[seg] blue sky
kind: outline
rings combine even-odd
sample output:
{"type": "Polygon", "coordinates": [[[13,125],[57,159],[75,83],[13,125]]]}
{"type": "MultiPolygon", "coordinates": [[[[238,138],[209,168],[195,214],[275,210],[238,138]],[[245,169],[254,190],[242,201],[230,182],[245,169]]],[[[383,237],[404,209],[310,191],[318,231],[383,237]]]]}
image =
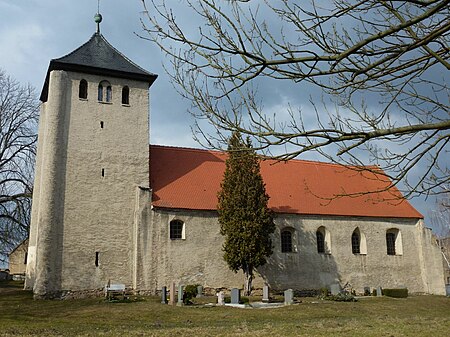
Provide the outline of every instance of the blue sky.
{"type": "MultiPolygon", "coordinates": [[[[70,52],[88,40],[95,31],[96,27],[93,17],[97,11],[97,0],[0,0],[0,68],[22,83],[30,83],[40,93],[50,59],[60,57],[70,52]]],[[[151,72],[160,75],[150,90],[151,103],[151,133],[150,137],[151,143],[177,146],[200,147],[192,138],[191,128],[194,119],[188,114],[189,102],[183,101],[171,84],[163,69],[163,64],[167,61],[158,47],[151,42],[139,38],[136,34],[145,34],[140,23],[143,8],[140,0],[101,0],[100,11],[103,17],[101,32],[112,45],[140,66],[151,72]]],[[[282,106],[291,100],[299,104],[299,94],[287,91],[278,94],[270,87],[273,107],[282,106]]],[[[434,200],[425,201],[416,197],[411,202],[423,215],[428,216],[428,210],[434,208],[434,200]]],[[[168,1],[175,5],[180,1],[168,1]]],[[[184,21],[189,22],[188,16],[184,21]]]]}

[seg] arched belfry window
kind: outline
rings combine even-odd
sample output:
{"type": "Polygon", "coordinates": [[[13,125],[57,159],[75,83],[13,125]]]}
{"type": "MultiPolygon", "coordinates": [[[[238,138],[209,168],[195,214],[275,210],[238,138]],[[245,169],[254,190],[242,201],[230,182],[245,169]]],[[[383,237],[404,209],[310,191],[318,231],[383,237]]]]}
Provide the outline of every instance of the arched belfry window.
{"type": "Polygon", "coordinates": [[[129,91],[130,91],[128,86],[124,86],[122,89],[122,104],[127,105],[129,105],[129,91]]]}
{"type": "Polygon", "coordinates": [[[111,102],[112,100],[112,89],[110,85],[108,87],[107,85],[106,92],[106,102],[111,102]]]}
{"type": "Polygon", "coordinates": [[[103,101],[103,86],[101,82],[98,87],[98,100],[99,102],[103,101]]]}
{"type": "Polygon", "coordinates": [[[82,99],[87,99],[88,93],[88,84],[86,80],[82,79],[79,84],[79,98],[82,99]]]}
{"type": "Polygon", "coordinates": [[[288,229],[285,229],[281,231],[281,252],[286,253],[293,252],[292,232],[288,229]]]}
{"type": "Polygon", "coordinates": [[[112,89],[111,84],[107,81],[101,81],[98,86],[98,101],[101,102],[111,102],[112,100],[112,89]]]}

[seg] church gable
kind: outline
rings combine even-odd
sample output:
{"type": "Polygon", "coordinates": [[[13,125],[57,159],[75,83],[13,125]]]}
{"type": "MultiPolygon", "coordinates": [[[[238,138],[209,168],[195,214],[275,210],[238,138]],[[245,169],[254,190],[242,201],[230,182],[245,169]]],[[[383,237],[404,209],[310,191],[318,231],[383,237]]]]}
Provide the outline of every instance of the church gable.
{"type": "MultiPolygon", "coordinates": [[[[390,182],[383,176],[374,172],[357,170],[340,165],[309,161],[293,160],[286,162],[279,162],[272,160],[261,161],[261,170],[270,199],[269,207],[277,213],[285,213],[310,215],[357,216],[378,217],[409,218],[419,219],[424,217],[406,201],[395,187],[386,190],[390,182]],[[376,193],[367,192],[380,191],[376,193]]],[[[217,196],[225,167],[226,153],[212,151],[151,145],[150,150],[150,169],[151,186],[153,193],[152,203],[154,207],[199,210],[215,210],[217,205],[217,196]]]]}

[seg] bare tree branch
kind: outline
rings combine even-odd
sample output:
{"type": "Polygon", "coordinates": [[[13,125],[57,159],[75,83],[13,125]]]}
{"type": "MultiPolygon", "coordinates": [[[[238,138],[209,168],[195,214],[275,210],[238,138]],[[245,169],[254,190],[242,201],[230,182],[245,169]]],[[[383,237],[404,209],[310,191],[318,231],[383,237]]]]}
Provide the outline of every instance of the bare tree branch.
{"type": "Polygon", "coordinates": [[[33,88],[29,86],[23,86],[0,70],[0,261],[4,261],[9,252],[28,235],[30,221],[31,197],[36,140],[37,114],[39,105],[33,88]]]}
{"type": "Polygon", "coordinates": [[[449,102],[450,38],[450,0],[412,1],[363,1],[335,0],[331,3],[317,0],[303,1],[274,0],[244,1],[189,0],[171,7],[168,1],[142,0],[145,15],[142,22],[146,35],[142,37],[153,41],[169,56],[170,64],[166,69],[180,94],[192,102],[191,112],[197,121],[193,128],[195,138],[207,147],[224,148],[227,137],[233,130],[252,137],[255,147],[266,155],[282,160],[288,160],[312,151],[329,160],[360,167],[375,163],[395,185],[401,187],[406,196],[441,193],[444,185],[449,183],[448,157],[450,134],[449,102]],[[264,106],[267,97],[259,96],[257,88],[263,81],[273,86],[298,87],[298,91],[321,89],[321,98],[313,97],[308,109],[297,106],[295,101],[287,102],[281,110],[271,114],[264,106]],[[189,14],[190,22],[199,22],[196,30],[177,17],[178,10],[189,14]]]}

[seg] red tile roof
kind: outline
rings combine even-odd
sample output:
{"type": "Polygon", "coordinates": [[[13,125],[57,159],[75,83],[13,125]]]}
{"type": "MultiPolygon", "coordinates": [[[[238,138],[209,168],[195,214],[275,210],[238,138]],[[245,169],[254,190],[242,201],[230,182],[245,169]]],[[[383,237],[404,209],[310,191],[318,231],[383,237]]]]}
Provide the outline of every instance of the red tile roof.
{"type": "MultiPolygon", "coordinates": [[[[269,207],[277,213],[286,213],[316,215],[359,216],[407,218],[424,218],[421,214],[410,205],[396,188],[381,192],[364,194],[364,192],[383,190],[388,183],[386,179],[368,171],[361,171],[335,164],[298,160],[279,162],[272,160],[261,161],[261,172],[266,185],[266,190],[270,197],[269,207]]],[[[154,207],[199,210],[215,210],[217,205],[217,195],[225,168],[226,153],[214,151],[150,145],[150,182],[153,193],[152,203],[154,207]]]]}

